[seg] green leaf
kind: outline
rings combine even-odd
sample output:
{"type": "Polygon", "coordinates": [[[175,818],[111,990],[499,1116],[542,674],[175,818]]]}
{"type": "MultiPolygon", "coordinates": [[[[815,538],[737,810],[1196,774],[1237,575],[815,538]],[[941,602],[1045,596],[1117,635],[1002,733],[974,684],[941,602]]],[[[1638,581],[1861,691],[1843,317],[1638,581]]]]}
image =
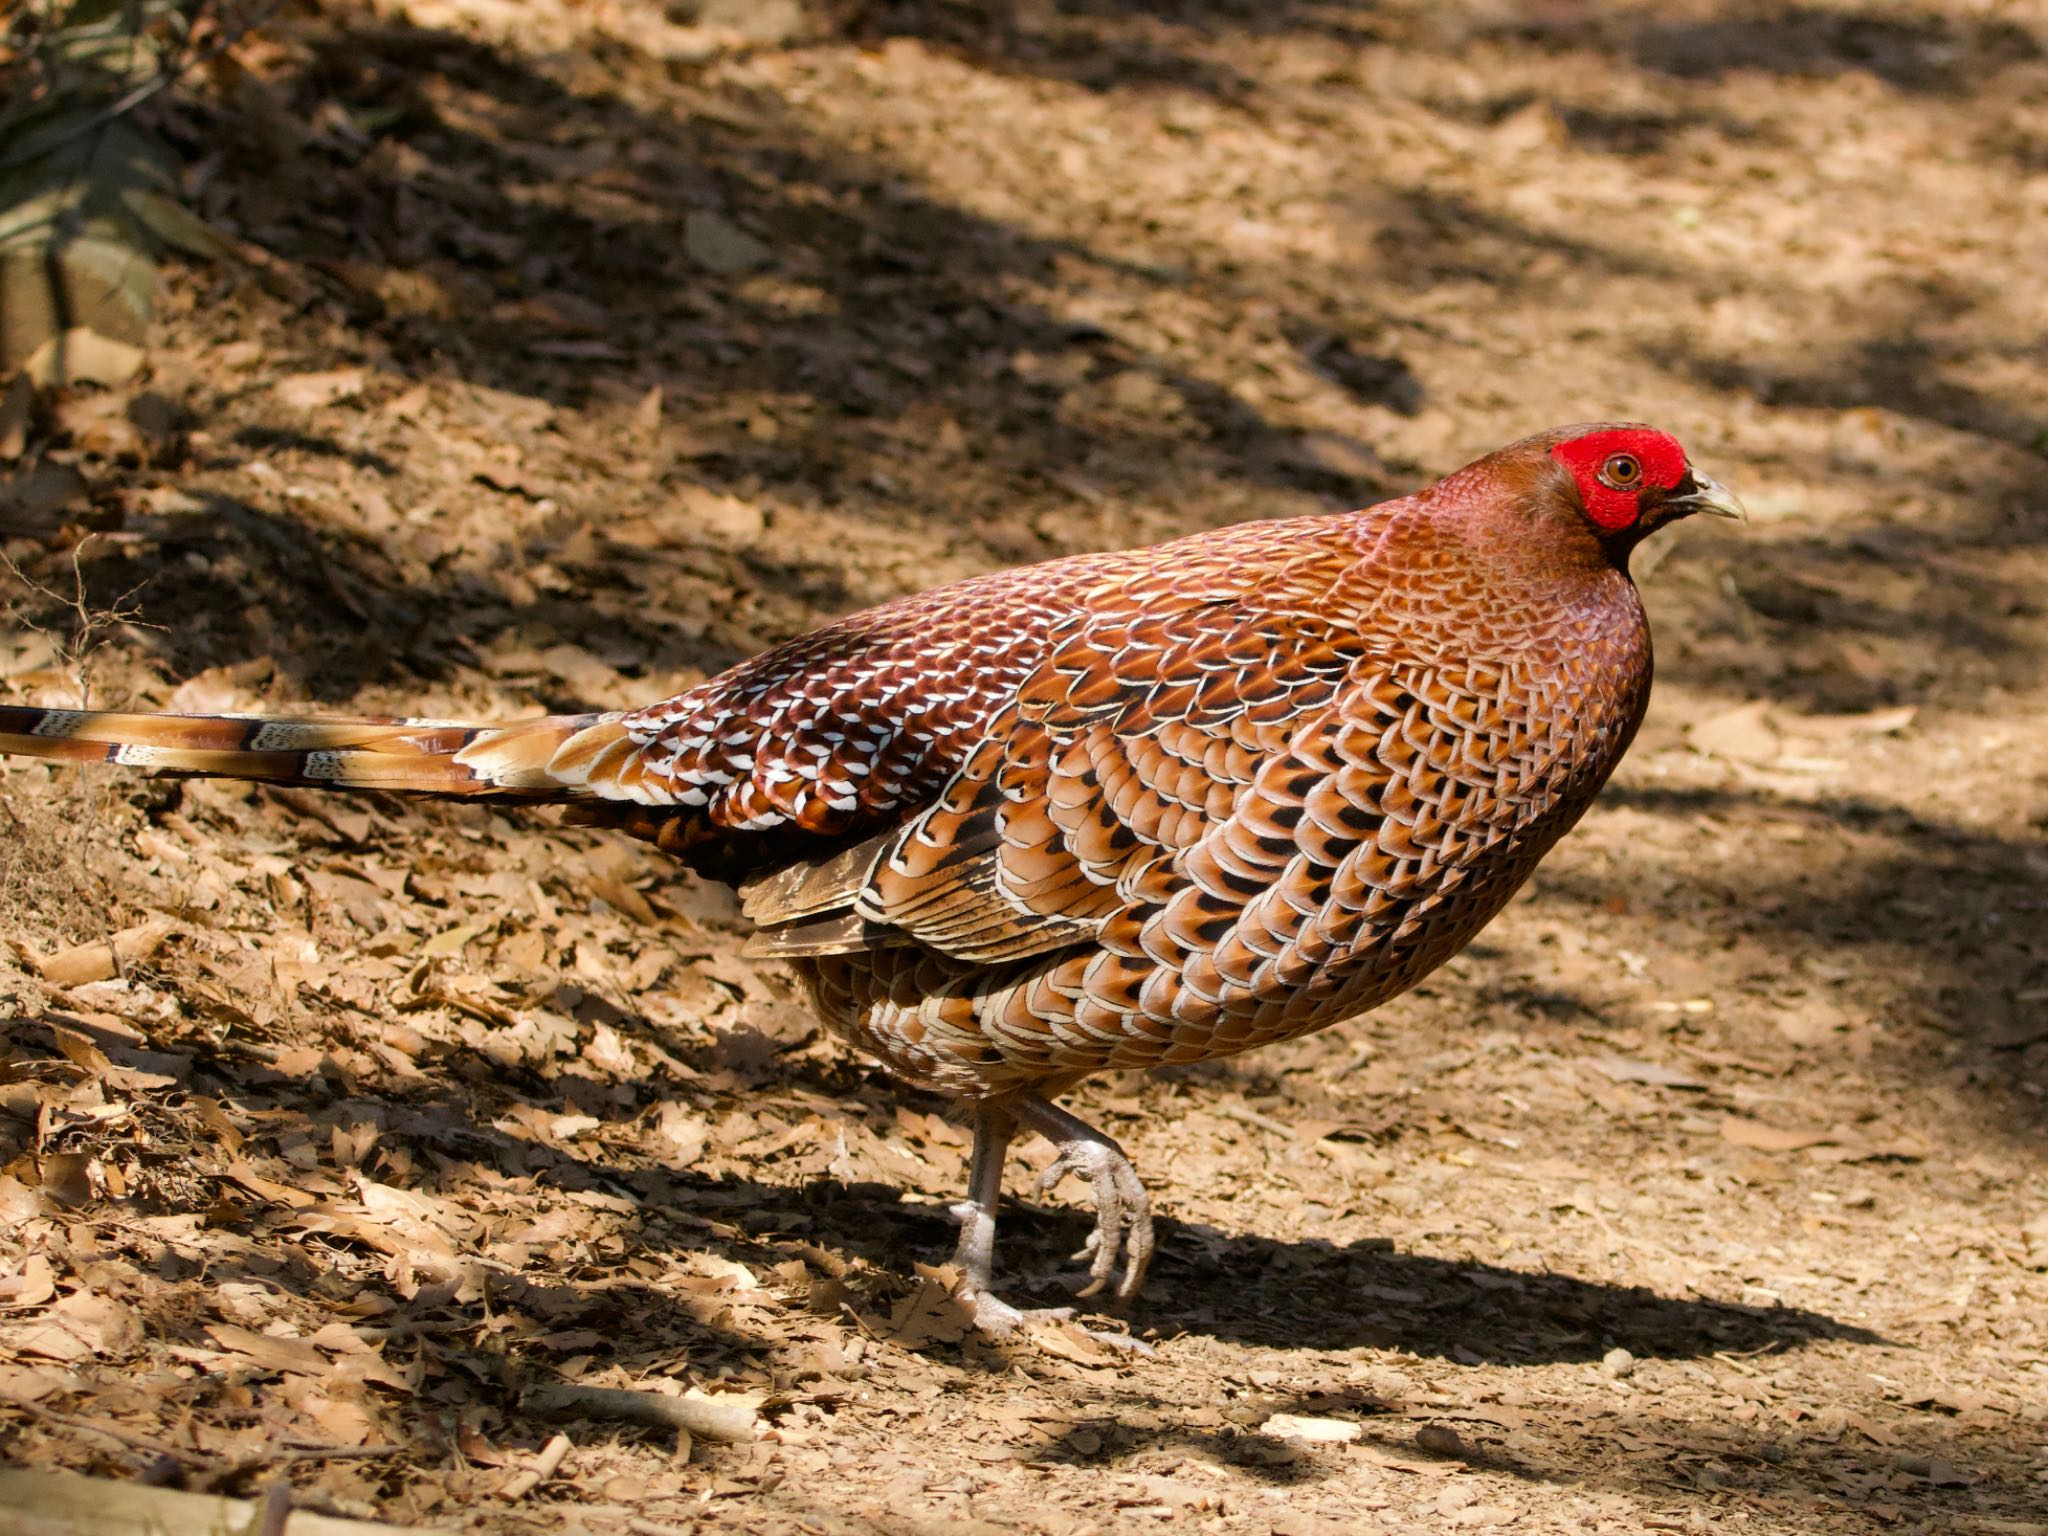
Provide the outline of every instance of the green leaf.
{"type": "Polygon", "coordinates": [[[209,224],[182,204],[162,193],[149,188],[131,188],[122,193],[122,201],[140,225],[162,244],[199,258],[216,258],[232,250],[230,242],[209,224]]]}
{"type": "Polygon", "coordinates": [[[55,255],[63,289],[65,319],[72,326],[85,326],[114,339],[140,345],[145,339],[153,314],[158,269],[148,253],[129,240],[81,238],[65,241],[55,255]]]}
{"type": "Polygon", "coordinates": [[[0,369],[27,366],[46,382],[125,378],[135,371],[152,316],[158,277],[154,256],[165,246],[203,257],[220,255],[229,244],[175,199],[177,161],[167,148],[124,112],[110,111],[136,81],[147,81],[163,66],[156,37],[176,35],[160,24],[178,9],[173,0],[72,0],[42,47],[37,89],[0,107],[0,357],[0,369]]]}
{"type": "Polygon", "coordinates": [[[50,35],[45,46],[55,55],[67,61],[94,65],[116,79],[132,78],[153,72],[160,64],[161,50],[153,25],[177,9],[171,0],[76,0],[50,35]]]}
{"type": "Polygon", "coordinates": [[[74,327],[50,338],[23,362],[23,371],[37,384],[47,386],[91,382],[111,386],[124,382],[139,371],[147,355],[143,348],[101,335],[87,327],[74,327]]]}
{"type": "Polygon", "coordinates": [[[39,251],[0,257],[0,370],[12,370],[61,330],[56,297],[51,288],[48,269],[39,251]]]}
{"type": "Polygon", "coordinates": [[[0,178],[0,252],[47,245],[55,237],[59,223],[79,208],[87,190],[73,178],[56,175],[44,169],[40,175],[17,175],[0,178]]]}

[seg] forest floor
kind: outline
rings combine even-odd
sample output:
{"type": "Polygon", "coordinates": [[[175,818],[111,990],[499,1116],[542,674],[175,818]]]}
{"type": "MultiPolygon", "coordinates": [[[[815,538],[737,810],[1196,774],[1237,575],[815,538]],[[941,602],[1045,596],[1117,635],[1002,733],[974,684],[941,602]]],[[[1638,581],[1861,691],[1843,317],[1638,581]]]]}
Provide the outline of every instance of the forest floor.
{"type": "MultiPolygon", "coordinates": [[[[1749,525],[1680,526],[1640,562],[1661,672],[1648,724],[1610,791],[1498,923],[1422,988],[1365,1019],[1237,1061],[1084,1085],[1074,1104],[1130,1148],[1163,1214],[1151,1281],[1116,1318],[1142,1353],[1051,1327],[1001,1346],[964,1336],[943,1269],[967,1143],[939,1100],[899,1089],[817,1029],[776,969],[743,960],[733,902],[642,847],[524,815],[0,765],[0,1460],[247,1495],[283,1474],[305,1508],[445,1528],[553,1532],[1626,1531],[2048,1533],[2048,282],[2048,6],[1013,1],[659,6],[648,0],[324,0],[292,6],[152,110],[192,165],[187,192],[243,256],[173,271],[147,373],[128,388],[43,396],[4,487],[0,700],[106,704],[485,717],[648,702],[856,606],[996,566],[1377,499],[1554,422],[1651,419],[1748,500],[1749,525]],[[759,1416],[751,1445],[525,1411],[523,1391],[560,1383],[706,1394],[759,1416]]],[[[997,1267],[1012,1297],[1058,1301],[1088,1217],[1072,1185],[1009,1210],[997,1267]]]]}

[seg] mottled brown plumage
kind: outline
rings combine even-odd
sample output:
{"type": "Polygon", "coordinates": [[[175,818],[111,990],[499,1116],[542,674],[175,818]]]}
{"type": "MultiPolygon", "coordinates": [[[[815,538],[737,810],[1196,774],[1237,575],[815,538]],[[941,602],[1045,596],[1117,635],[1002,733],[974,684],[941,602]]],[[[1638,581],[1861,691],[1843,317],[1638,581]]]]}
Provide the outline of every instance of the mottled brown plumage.
{"type": "Polygon", "coordinates": [[[1005,1145],[1019,1122],[1044,1130],[1097,1191],[1091,1291],[1106,1283],[1128,1232],[1124,1294],[1136,1287],[1151,1243],[1145,1197],[1121,1151],[1047,1101],[1090,1072],[1210,1059],[1322,1028],[1400,993],[1461,948],[1502,906],[1603,785],[1640,724],[1652,676],[1648,628],[1625,562],[1634,543],[1665,520],[1730,504],[1665,434],[1625,425],[1567,428],[1509,446],[1411,497],[1343,515],[1247,525],[1137,551],[1076,557],[963,582],[849,617],[645,710],[486,727],[414,722],[253,721],[0,709],[0,750],[339,787],[566,803],[577,820],[620,827],[742,886],[758,952],[788,959],[833,1027],[905,1079],[974,1105],[979,1134],[960,1257],[991,1326],[1016,1316],[986,1294],[994,1207],[1005,1145]]]}

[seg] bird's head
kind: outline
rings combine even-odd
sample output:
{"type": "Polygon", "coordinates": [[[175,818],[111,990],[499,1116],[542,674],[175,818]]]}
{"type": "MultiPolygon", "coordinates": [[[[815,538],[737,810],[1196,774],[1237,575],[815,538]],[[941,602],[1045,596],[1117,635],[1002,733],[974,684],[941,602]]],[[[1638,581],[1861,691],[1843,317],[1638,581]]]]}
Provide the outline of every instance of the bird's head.
{"type": "Polygon", "coordinates": [[[1691,466],[1682,447],[1671,435],[1636,423],[1565,429],[1549,436],[1548,459],[1557,467],[1544,477],[1586,520],[1603,543],[1622,558],[1646,533],[1695,512],[1734,518],[1745,517],[1741,504],[1726,488],[1691,466]]]}

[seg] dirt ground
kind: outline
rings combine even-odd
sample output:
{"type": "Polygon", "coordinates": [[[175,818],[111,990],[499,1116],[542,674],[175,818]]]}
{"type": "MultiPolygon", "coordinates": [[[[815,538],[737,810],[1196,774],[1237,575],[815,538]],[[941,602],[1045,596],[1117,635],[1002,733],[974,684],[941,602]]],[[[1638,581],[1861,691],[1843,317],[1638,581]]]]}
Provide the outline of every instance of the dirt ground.
{"type": "MultiPolygon", "coordinates": [[[[552,1532],[1625,1531],[2048,1533],[2048,281],[2048,5],[1010,0],[658,5],[641,0],[325,0],[293,6],[150,110],[191,163],[187,192],[242,258],[173,269],[148,373],[129,388],[44,396],[0,505],[13,616],[0,632],[0,700],[76,701],[74,560],[100,624],[87,665],[96,703],[484,717],[647,702],[850,608],[996,566],[1396,494],[1531,429],[1618,414],[1664,425],[1749,502],[1748,526],[1682,526],[1641,561],[1661,670],[1649,725],[1600,806],[1470,952],[1375,1016],[1234,1062],[1086,1085],[1073,1102],[1131,1149],[1164,1214],[1153,1278],[1119,1318],[1143,1354],[1054,1328],[1002,1347],[964,1337],[942,1271],[967,1145],[938,1100],[899,1089],[818,1031],[774,968],[742,961],[733,903],[642,848],[528,817],[4,764],[0,879],[0,1460],[247,1495],[282,1474],[305,1508],[449,1528],[552,1532]],[[558,1382],[706,1394],[759,1412],[751,1445],[527,1411],[523,1391],[558,1382]],[[550,1476],[530,1474],[556,1432],[574,1445],[550,1476]]],[[[1014,1159],[998,1269],[1015,1299],[1059,1300],[1088,1217],[1073,1189],[1028,1196],[1036,1142],[1014,1159]]]]}

